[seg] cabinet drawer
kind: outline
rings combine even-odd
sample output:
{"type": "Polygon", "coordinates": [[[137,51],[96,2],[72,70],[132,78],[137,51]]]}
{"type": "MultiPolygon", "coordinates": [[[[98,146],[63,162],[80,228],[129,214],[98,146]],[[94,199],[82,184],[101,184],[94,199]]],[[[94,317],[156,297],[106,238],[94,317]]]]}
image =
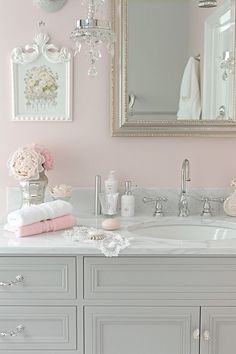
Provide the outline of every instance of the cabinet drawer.
{"type": "Polygon", "coordinates": [[[0,350],[6,349],[11,350],[29,350],[38,349],[36,350],[56,349],[60,350],[65,349],[76,349],[76,307],[5,307],[0,307],[0,350]],[[9,335],[13,333],[15,335],[9,335]]]}
{"type": "Polygon", "coordinates": [[[85,298],[90,299],[98,298],[103,299],[199,299],[236,299],[236,258],[149,258],[126,258],[108,259],[97,257],[86,257],[84,261],[84,270],[85,298]]]}
{"type": "Polygon", "coordinates": [[[75,258],[71,257],[0,257],[0,299],[36,299],[40,300],[45,299],[73,299],[76,297],[76,293],[75,258]]]}

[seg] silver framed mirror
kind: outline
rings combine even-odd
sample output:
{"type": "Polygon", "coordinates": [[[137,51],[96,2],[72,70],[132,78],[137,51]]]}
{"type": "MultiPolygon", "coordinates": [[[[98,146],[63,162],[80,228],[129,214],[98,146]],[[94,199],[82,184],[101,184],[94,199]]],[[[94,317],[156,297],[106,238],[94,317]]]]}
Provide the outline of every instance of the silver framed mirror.
{"type": "Polygon", "coordinates": [[[113,29],[116,34],[115,53],[112,66],[111,130],[114,137],[157,136],[185,136],[230,137],[236,136],[235,55],[235,0],[217,0],[217,6],[206,8],[199,8],[197,0],[112,0],[112,17],[113,29]],[[182,40],[186,33],[196,37],[194,42],[193,38],[185,38],[188,44],[182,40]],[[186,105],[185,96],[191,98],[186,105]],[[196,20],[192,17],[196,12],[196,20]],[[200,91],[195,93],[198,86],[200,91]],[[194,80],[191,80],[194,72],[194,80]],[[202,41],[197,40],[201,37],[202,41]]]}

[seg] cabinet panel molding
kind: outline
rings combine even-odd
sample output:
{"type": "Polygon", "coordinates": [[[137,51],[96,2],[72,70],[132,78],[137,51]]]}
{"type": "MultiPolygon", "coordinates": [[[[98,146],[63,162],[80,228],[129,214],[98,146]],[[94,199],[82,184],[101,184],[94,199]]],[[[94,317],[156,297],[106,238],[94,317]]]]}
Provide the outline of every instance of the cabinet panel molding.
{"type": "Polygon", "coordinates": [[[236,354],[236,307],[203,307],[201,315],[201,345],[200,343],[201,350],[201,354],[236,354]]]}
{"type": "Polygon", "coordinates": [[[236,299],[236,259],[220,258],[151,258],[129,258],[107,259],[96,257],[86,258],[84,263],[85,299],[179,299],[236,299]]]}
{"type": "Polygon", "coordinates": [[[46,299],[76,299],[76,281],[75,258],[71,257],[0,257],[0,282],[2,283],[0,287],[0,299],[18,299],[35,299],[41,300],[46,299]],[[23,277],[23,282],[10,286],[7,283],[17,280],[18,275],[23,277]]]}
{"type": "Polygon", "coordinates": [[[154,354],[158,353],[165,354],[175,353],[176,354],[199,354],[199,341],[195,339],[192,334],[199,325],[199,308],[181,307],[183,308],[167,307],[86,307],[85,312],[85,329],[86,333],[85,346],[85,354],[144,354],[142,353],[154,354]]]}
{"type": "Polygon", "coordinates": [[[0,352],[3,350],[44,350],[56,349],[60,350],[65,349],[76,349],[76,308],[72,307],[42,307],[36,306],[32,307],[28,306],[22,307],[14,307],[0,306],[0,334],[4,332],[6,336],[0,335],[0,352]],[[13,336],[9,335],[11,331],[16,331],[20,325],[23,329],[17,334],[13,336]]]}

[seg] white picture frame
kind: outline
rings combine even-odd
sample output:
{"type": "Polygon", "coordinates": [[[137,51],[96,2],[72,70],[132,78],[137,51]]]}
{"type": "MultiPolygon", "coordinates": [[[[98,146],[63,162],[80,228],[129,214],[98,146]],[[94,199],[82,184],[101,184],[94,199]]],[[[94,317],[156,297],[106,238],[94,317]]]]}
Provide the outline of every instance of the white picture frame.
{"type": "Polygon", "coordinates": [[[54,45],[48,43],[50,39],[49,35],[41,32],[34,37],[34,44],[26,45],[24,48],[18,47],[13,50],[11,54],[12,80],[12,98],[13,108],[12,121],[50,121],[65,122],[72,121],[73,117],[73,106],[72,102],[73,94],[73,56],[69,49],[65,47],[59,49],[54,45]]]}

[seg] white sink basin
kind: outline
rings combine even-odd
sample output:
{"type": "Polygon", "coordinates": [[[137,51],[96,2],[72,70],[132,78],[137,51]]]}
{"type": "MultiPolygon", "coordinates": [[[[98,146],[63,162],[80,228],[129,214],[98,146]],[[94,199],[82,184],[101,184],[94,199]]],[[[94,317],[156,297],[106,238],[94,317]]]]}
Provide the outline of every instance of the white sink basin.
{"type": "Polygon", "coordinates": [[[194,221],[173,221],[169,220],[171,221],[146,222],[129,227],[128,231],[136,235],[147,237],[162,239],[182,240],[193,241],[214,241],[236,239],[236,223],[216,222],[209,222],[209,224],[199,221],[198,222],[194,221]]]}

